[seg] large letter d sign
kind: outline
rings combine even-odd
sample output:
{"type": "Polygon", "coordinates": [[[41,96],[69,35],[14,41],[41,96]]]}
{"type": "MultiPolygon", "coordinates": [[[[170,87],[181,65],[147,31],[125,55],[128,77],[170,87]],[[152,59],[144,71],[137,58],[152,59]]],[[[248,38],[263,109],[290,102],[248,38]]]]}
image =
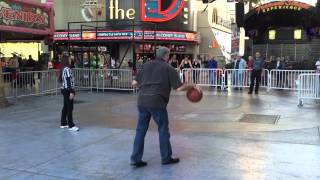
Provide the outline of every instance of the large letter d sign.
{"type": "Polygon", "coordinates": [[[184,0],[172,0],[172,2],[170,6],[165,10],[162,10],[161,7],[161,1],[169,1],[167,0],[141,0],[140,9],[141,7],[141,19],[142,21],[155,22],[163,22],[168,21],[174,18],[180,13],[184,6],[184,0]]]}

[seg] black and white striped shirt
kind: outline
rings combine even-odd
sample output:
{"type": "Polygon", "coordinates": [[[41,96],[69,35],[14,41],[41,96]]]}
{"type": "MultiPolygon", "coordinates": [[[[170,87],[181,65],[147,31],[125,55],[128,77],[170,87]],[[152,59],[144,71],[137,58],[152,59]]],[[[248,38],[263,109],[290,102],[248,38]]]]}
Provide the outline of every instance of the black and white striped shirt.
{"type": "Polygon", "coordinates": [[[72,72],[70,68],[69,67],[65,67],[63,70],[62,75],[62,89],[64,89],[73,90],[74,88],[74,82],[72,72]]]}

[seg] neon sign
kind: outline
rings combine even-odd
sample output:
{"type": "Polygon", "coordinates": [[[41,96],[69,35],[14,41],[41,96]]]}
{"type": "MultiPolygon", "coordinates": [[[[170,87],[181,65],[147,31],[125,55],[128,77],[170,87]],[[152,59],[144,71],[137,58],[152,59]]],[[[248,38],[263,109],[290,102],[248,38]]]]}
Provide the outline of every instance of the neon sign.
{"type": "MultiPolygon", "coordinates": [[[[185,1],[189,1],[187,0],[170,0],[172,1],[170,5],[167,9],[163,10],[161,8],[161,4],[165,1],[169,1],[167,0],[140,0],[140,20],[146,22],[165,22],[170,20],[178,16],[179,13],[183,10],[185,3],[185,1]]],[[[107,19],[114,20],[122,19],[120,20],[128,19],[132,20],[135,19],[136,11],[136,10],[132,8],[128,9],[122,9],[120,6],[119,0],[108,0],[110,1],[106,1],[109,12],[107,19]]],[[[91,22],[91,19],[86,20],[91,22]]]]}
{"type": "Polygon", "coordinates": [[[283,1],[279,2],[273,2],[262,5],[256,8],[256,10],[257,14],[269,12],[275,10],[288,10],[301,11],[303,9],[310,9],[312,6],[308,4],[300,2],[292,1],[283,1]]]}
{"type": "Polygon", "coordinates": [[[151,40],[174,41],[195,42],[199,42],[199,35],[195,33],[189,32],[184,32],[162,31],[145,31],[137,30],[133,32],[134,31],[126,30],[104,30],[96,32],[92,31],[84,31],[81,35],[81,32],[77,31],[69,33],[69,39],[68,36],[68,32],[56,32],[54,36],[54,40],[56,41],[73,40],[71,41],[84,40],[139,40],[151,40]]]}
{"type": "Polygon", "coordinates": [[[36,8],[33,6],[26,4],[18,2],[13,2],[6,0],[0,0],[0,25],[11,26],[21,27],[26,28],[30,28],[39,29],[43,30],[49,28],[49,13],[47,9],[43,8],[36,8]]]}
{"type": "Polygon", "coordinates": [[[161,7],[162,0],[141,0],[140,3],[141,15],[141,19],[142,21],[155,22],[163,22],[168,21],[176,17],[182,10],[184,6],[185,2],[185,0],[173,0],[173,1],[169,7],[165,10],[162,10],[161,7]]]}

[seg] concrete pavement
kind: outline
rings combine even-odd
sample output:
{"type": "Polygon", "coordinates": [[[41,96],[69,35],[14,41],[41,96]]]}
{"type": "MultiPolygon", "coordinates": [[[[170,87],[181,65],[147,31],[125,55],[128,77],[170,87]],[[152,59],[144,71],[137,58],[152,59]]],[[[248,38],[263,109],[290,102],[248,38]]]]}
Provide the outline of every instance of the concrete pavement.
{"type": "Polygon", "coordinates": [[[158,137],[154,123],[152,121],[151,130],[147,135],[144,159],[148,162],[148,166],[141,169],[136,169],[129,166],[129,162],[135,130],[136,119],[135,96],[131,94],[111,92],[101,93],[78,93],[74,114],[77,125],[81,128],[80,132],[74,133],[58,128],[62,100],[60,96],[27,97],[19,100],[6,109],[0,109],[0,179],[131,179],[236,179],[252,180],[259,179],[309,179],[320,179],[320,137],[319,133],[320,119],[320,106],[308,101],[303,108],[297,108],[297,98],[289,93],[283,92],[265,93],[249,96],[245,92],[213,93],[207,91],[202,101],[197,104],[190,104],[182,93],[174,93],[168,108],[169,112],[173,151],[174,155],[178,156],[182,159],[178,165],[161,166],[158,137]],[[244,123],[238,121],[247,114],[253,114],[263,119],[258,123],[244,123]],[[273,125],[263,120],[271,115],[280,115],[279,119],[273,125]]]}

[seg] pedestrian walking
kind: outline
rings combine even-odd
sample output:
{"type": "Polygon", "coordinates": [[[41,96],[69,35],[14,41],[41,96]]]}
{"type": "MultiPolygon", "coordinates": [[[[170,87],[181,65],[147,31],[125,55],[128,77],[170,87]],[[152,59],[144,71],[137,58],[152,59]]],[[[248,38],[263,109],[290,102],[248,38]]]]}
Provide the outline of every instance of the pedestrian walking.
{"type": "Polygon", "coordinates": [[[156,52],[156,59],[148,62],[144,65],[142,70],[139,71],[136,77],[133,81],[133,86],[139,86],[138,103],[137,101],[138,109],[138,120],[132,155],[131,156],[131,165],[137,167],[142,167],[148,164],[142,160],[144,149],[144,141],[149,125],[152,116],[158,127],[160,148],[162,164],[164,165],[169,164],[174,164],[179,162],[179,158],[172,158],[172,150],[170,141],[169,124],[167,109],[167,105],[169,101],[171,89],[176,89],[179,91],[184,91],[195,87],[195,85],[183,85],[176,70],[168,63],[170,51],[167,47],[160,47],[156,52]]]}

